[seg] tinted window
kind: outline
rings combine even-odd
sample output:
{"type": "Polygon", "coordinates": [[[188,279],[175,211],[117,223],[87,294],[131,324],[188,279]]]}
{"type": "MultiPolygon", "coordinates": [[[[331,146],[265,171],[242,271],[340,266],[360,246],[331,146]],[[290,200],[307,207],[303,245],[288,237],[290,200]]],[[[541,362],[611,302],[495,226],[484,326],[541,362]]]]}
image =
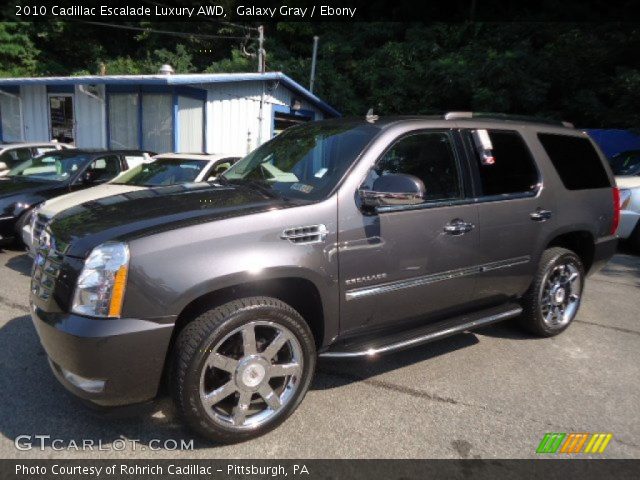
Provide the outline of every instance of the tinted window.
{"type": "Polygon", "coordinates": [[[492,151],[495,163],[486,165],[481,163],[478,155],[477,159],[479,172],[483,195],[490,196],[517,193],[526,193],[535,191],[539,182],[538,174],[531,154],[524,141],[518,133],[513,131],[503,131],[489,130],[489,137],[493,147],[492,151]]]}
{"type": "Polygon", "coordinates": [[[299,198],[313,200],[324,198],[329,194],[362,151],[380,130],[375,126],[345,122],[312,122],[302,126],[289,128],[270,141],[264,144],[236,163],[219,178],[221,182],[253,184],[267,188],[275,194],[288,198],[299,198]]]}
{"type": "Polygon", "coordinates": [[[11,168],[21,162],[31,159],[33,156],[29,148],[19,148],[5,151],[0,157],[0,161],[6,163],[9,168],[11,168]]]}
{"type": "Polygon", "coordinates": [[[449,135],[444,132],[426,132],[408,136],[400,140],[391,147],[377,163],[368,176],[363,186],[364,188],[371,189],[376,179],[387,174],[408,174],[419,178],[425,185],[425,201],[433,200],[457,198],[461,197],[460,179],[449,135]]]}
{"type": "Polygon", "coordinates": [[[611,187],[611,184],[606,171],[595,149],[588,139],[574,136],[551,134],[538,134],[539,139],[551,160],[565,187],[570,190],[576,190],[611,187]]]}
{"type": "Polygon", "coordinates": [[[206,161],[197,160],[175,159],[158,159],[153,162],[137,166],[124,173],[111,183],[144,186],[152,186],[169,185],[192,182],[196,180],[203,168],[207,165],[206,161]]]}
{"type": "Polygon", "coordinates": [[[8,174],[9,176],[20,177],[29,177],[40,180],[65,181],[77,172],[82,166],[86,164],[87,159],[84,155],[70,156],[65,156],[59,153],[50,153],[21,163],[12,169],[8,174]]]}
{"type": "Polygon", "coordinates": [[[113,178],[120,173],[120,160],[118,156],[114,155],[110,155],[94,160],[89,168],[94,174],[95,181],[101,182],[102,181],[107,181],[113,178]]]}

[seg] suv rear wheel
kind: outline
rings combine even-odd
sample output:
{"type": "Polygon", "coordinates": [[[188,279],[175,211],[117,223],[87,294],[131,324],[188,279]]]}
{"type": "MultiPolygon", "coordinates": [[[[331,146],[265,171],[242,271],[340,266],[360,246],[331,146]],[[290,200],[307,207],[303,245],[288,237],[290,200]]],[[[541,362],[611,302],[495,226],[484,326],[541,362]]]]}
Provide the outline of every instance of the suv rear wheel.
{"type": "Polygon", "coordinates": [[[546,337],[554,336],[565,330],[574,319],[579,308],[584,282],[584,267],[579,257],[573,252],[563,248],[555,247],[545,250],[542,256],[539,267],[533,282],[530,288],[523,298],[523,313],[520,318],[520,322],[524,328],[535,334],[546,337]]]}
{"type": "Polygon", "coordinates": [[[171,377],[171,389],[180,414],[190,426],[204,436],[223,443],[232,443],[246,440],[263,434],[278,426],[295,410],[308,390],[315,369],[316,353],[314,339],[306,322],[292,307],[276,299],[267,297],[252,297],[233,301],[204,313],[184,328],[177,338],[171,377]]]}

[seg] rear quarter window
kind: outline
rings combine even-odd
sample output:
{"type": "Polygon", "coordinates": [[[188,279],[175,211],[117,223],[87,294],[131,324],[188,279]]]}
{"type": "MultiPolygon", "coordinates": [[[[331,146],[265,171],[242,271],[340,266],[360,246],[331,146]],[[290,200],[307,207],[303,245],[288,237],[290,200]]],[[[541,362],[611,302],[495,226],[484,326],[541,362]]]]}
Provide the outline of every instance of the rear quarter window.
{"type": "Polygon", "coordinates": [[[567,190],[578,190],[604,188],[612,186],[607,173],[597,152],[589,140],[585,138],[567,135],[540,133],[538,138],[550,159],[567,190]]]}

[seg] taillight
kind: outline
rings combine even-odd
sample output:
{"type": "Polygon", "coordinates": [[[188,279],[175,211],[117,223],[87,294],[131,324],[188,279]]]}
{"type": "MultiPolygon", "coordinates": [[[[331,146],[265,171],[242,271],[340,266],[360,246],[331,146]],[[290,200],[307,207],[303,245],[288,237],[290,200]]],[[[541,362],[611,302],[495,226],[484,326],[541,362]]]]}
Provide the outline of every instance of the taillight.
{"type": "Polygon", "coordinates": [[[620,213],[621,209],[620,200],[620,192],[618,188],[615,187],[612,189],[613,193],[613,198],[614,212],[610,231],[610,235],[614,235],[619,225],[620,219],[620,213]]]}

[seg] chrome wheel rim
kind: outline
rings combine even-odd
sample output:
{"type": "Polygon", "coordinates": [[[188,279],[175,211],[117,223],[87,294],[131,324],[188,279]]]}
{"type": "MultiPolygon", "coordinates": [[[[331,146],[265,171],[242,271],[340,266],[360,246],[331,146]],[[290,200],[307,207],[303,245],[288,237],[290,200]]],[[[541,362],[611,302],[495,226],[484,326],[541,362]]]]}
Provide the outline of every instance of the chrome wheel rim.
{"type": "Polygon", "coordinates": [[[545,324],[550,327],[557,328],[567,325],[575,316],[579,307],[582,288],[582,278],[579,270],[573,263],[563,263],[554,266],[545,276],[540,294],[540,305],[542,317],[545,324]]]}
{"type": "Polygon", "coordinates": [[[228,428],[239,429],[252,429],[264,424],[279,414],[292,399],[299,388],[303,367],[303,355],[301,345],[291,331],[282,325],[267,321],[253,321],[235,329],[210,349],[200,376],[200,400],[208,416],[215,422],[228,428]]]}

